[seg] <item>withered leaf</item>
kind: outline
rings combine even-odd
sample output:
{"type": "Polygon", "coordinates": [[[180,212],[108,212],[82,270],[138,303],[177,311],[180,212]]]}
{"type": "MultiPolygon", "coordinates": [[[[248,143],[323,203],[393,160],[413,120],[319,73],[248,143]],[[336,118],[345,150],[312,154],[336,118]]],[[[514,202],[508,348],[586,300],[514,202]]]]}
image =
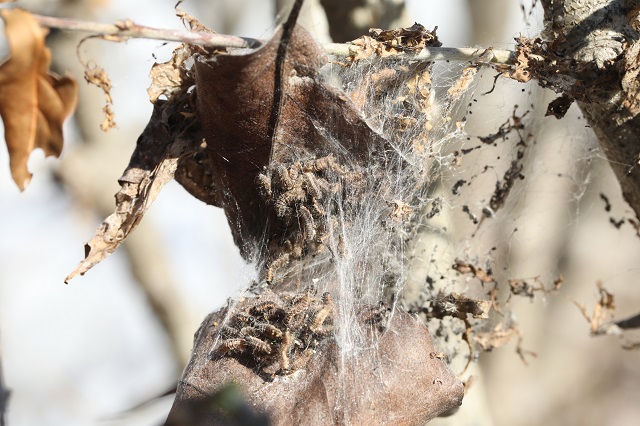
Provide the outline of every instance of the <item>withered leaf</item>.
{"type": "Polygon", "coordinates": [[[470,274],[474,276],[480,280],[483,284],[492,283],[496,281],[492,274],[491,270],[486,271],[482,268],[478,267],[470,262],[466,262],[457,258],[455,262],[452,266],[452,268],[461,274],[470,274]]]}
{"type": "Polygon", "coordinates": [[[175,12],[176,16],[180,18],[185,26],[191,31],[198,32],[215,33],[214,31],[208,28],[197,19],[183,10],[178,7],[185,1],[183,0],[179,0],[175,6],[175,12]]]}
{"type": "Polygon", "coordinates": [[[191,57],[193,53],[189,46],[182,44],[175,49],[170,60],[163,63],[155,63],[152,67],[149,76],[153,81],[147,91],[149,99],[152,103],[156,102],[160,96],[170,97],[181,90],[186,80],[188,79],[186,70],[184,65],[185,61],[191,57]]]}
{"type": "Polygon", "coordinates": [[[555,99],[549,103],[545,116],[549,116],[552,115],[558,119],[560,119],[564,117],[572,104],[574,100],[570,96],[565,93],[555,99]]]}
{"type": "Polygon", "coordinates": [[[76,81],[70,76],[61,77],[50,72],[51,53],[44,43],[45,30],[41,28],[31,14],[19,9],[1,9],[0,16],[5,20],[5,32],[10,45],[11,57],[0,68],[0,112],[5,128],[5,139],[8,147],[12,177],[21,190],[25,189],[32,176],[27,167],[27,162],[32,151],[37,148],[42,148],[46,156],[59,156],[63,146],[62,124],[75,108],[78,90],[76,81]]]}
{"type": "Polygon", "coordinates": [[[115,119],[115,115],[111,107],[113,104],[113,100],[110,92],[112,87],[108,75],[103,68],[92,62],[85,65],[84,79],[90,84],[94,85],[102,90],[104,94],[106,103],[103,109],[105,116],[101,125],[101,130],[105,132],[115,127],[116,127],[115,119]]]}
{"type": "Polygon", "coordinates": [[[437,47],[442,46],[436,35],[437,26],[433,31],[429,31],[420,24],[416,23],[412,26],[407,28],[402,28],[391,30],[385,30],[373,28],[369,30],[369,36],[363,36],[351,42],[351,44],[360,48],[354,50],[350,58],[353,61],[365,59],[374,54],[380,57],[394,56],[401,52],[418,52],[424,48],[430,46],[437,47]]]}
{"type": "Polygon", "coordinates": [[[454,85],[449,88],[447,93],[455,100],[460,99],[461,95],[468,89],[470,85],[473,81],[476,74],[478,70],[478,66],[472,65],[465,68],[460,76],[457,80],[454,85]]]}
{"type": "Polygon", "coordinates": [[[530,71],[529,54],[530,56],[533,41],[522,36],[516,39],[517,45],[516,50],[517,56],[515,68],[509,75],[509,77],[520,82],[529,82],[533,77],[530,71]]]}
{"type": "Polygon", "coordinates": [[[590,332],[594,335],[602,334],[603,326],[607,321],[607,320],[612,318],[615,310],[614,300],[614,296],[604,288],[601,282],[597,282],[597,286],[599,291],[599,299],[595,306],[592,315],[589,314],[585,306],[575,301],[574,302],[585,318],[590,324],[590,332]]]}
{"type": "Polygon", "coordinates": [[[166,102],[157,102],[149,123],[139,138],[130,162],[119,182],[122,188],[116,195],[116,211],[99,226],[94,236],[85,247],[85,258],[65,280],[65,284],[76,276],[83,274],[117,249],[135,228],[164,185],[172,179],[181,159],[187,158],[199,149],[201,138],[199,128],[193,117],[187,117],[180,113],[185,104],[183,95],[166,102]]]}

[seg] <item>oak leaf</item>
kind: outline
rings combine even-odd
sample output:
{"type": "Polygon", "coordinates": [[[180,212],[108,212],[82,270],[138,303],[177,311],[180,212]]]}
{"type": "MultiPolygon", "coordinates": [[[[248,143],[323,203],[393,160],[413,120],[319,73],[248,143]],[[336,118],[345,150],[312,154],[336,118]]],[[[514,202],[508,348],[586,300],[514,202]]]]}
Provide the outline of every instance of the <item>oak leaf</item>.
{"type": "Polygon", "coordinates": [[[42,148],[46,156],[52,155],[59,156],[63,146],[62,125],[65,119],[72,113],[76,106],[78,89],[76,81],[70,76],[61,77],[50,72],[51,53],[44,43],[46,32],[37,22],[30,13],[19,9],[2,9],[0,13],[5,22],[5,32],[10,46],[11,56],[0,68],[0,116],[4,122],[5,136],[9,154],[12,177],[21,190],[25,189],[32,177],[26,166],[30,153],[36,148],[42,148]]]}

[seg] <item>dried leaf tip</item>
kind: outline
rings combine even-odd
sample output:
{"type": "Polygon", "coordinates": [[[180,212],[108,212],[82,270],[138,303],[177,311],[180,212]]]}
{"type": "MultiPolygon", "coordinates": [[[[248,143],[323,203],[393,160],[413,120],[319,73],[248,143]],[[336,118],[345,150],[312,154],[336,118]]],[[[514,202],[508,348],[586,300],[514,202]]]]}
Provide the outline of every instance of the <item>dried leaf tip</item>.
{"type": "Polygon", "coordinates": [[[64,121],[75,109],[78,91],[77,82],[70,76],[61,77],[49,71],[51,56],[50,50],[44,44],[46,30],[41,27],[30,13],[22,9],[0,9],[0,16],[5,22],[5,31],[9,44],[11,55],[9,59],[0,66],[0,113],[5,129],[5,140],[9,151],[11,175],[21,191],[25,189],[32,176],[27,167],[27,162],[32,151],[37,148],[41,148],[47,156],[52,155],[59,156],[63,146],[62,125],[64,121]]]}

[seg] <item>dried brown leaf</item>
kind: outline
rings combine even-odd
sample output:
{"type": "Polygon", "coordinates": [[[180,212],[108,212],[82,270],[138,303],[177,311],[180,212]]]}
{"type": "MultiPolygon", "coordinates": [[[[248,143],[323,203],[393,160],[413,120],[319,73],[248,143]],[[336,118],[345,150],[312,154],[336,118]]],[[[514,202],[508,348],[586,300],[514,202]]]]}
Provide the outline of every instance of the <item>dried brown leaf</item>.
{"type": "Polygon", "coordinates": [[[129,165],[120,179],[121,190],[116,194],[116,211],[99,226],[94,236],[85,246],[85,258],[65,280],[66,283],[78,275],[82,275],[118,248],[135,228],[164,185],[173,178],[180,160],[187,158],[199,149],[201,138],[199,128],[192,118],[186,118],[179,111],[186,103],[179,97],[172,102],[157,102],[149,123],[139,138],[129,165]]]}
{"type": "Polygon", "coordinates": [[[18,9],[1,9],[0,16],[5,20],[5,32],[10,45],[11,57],[0,66],[0,112],[5,128],[5,140],[8,147],[12,177],[20,189],[24,190],[31,178],[27,165],[30,154],[35,148],[42,148],[46,156],[52,155],[59,156],[63,146],[62,124],[75,108],[78,90],[76,81],[70,76],[61,77],[50,72],[51,53],[44,43],[45,32],[29,12],[18,9]]]}
{"type": "Polygon", "coordinates": [[[196,18],[187,13],[183,10],[177,7],[185,1],[183,0],[179,0],[175,7],[175,12],[176,16],[180,18],[185,26],[191,31],[196,32],[201,32],[210,33],[214,34],[215,32],[207,27],[203,24],[196,18]]]}
{"type": "Polygon", "coordinates": [[[517,55],[515,68],[509,75],[511,78],[524,83],[530,81],[533,77],[529,69],[530,66],[529,61],[529,56],[531,52],[531,45],[528,39],[522,37],[516,38],[517,44],[516,51],[517,55]]]}
{"type": "Polygon", "coordinates": [[[505,345],[515,338],[517,338],[516,351],[525,365],[529,365],[525,357],[527,355],[534,357],[538,357],[536,353],[525,349],[522,346],[523,338],[521,330],[515,322],[510,322],[506,325],[504,321],[495,326],[493,330],[487,332],[479,333],[477,332],[473,334],[473,341],[480,346],[483,351],[490,351],[505,345]]]}
{"type": "Polygon", "coordinates": [[[320,68],[329,60],[323,49],[302,27],[295,27],[286,51],[286,59],[281,70],[282,82],[280,92],[287,94],[278,103],[276,69],[281,30],[261,48],[248,54],[211,55],[210,59],[202,56],[195,62],[196,105],[206,141],[214,179],[214,186],[225,191],[221,200],[237,244],[246,257],[253,246],[251,241],[263,241],[265,236],[276,238],[279,226],[272,226],[264,219],[268,214],[263,207],[262,196],[256,182],[259,174],[271,164],[289,164],[301,158],[315,158],[330,153],[332,138],[340,138],[349,163],[366,165],[370,158],[369,151],[383,149],[387,142],[371,129],[354,103],[341,91],[326,84],[318,77],[320,68]],[[319,131],[319,122],[324,130],[319,131]]]}
{"type": "Polygon", "coordinates": [[[490,351],[496,348],[503,346],[515,337],[520,337],[521,333],[518,327],[514,324],[507,326],[501,322],[490,331],[481,333],[474,333],[473,338],[474,342],[478,344],[483,351],[490,351]]]}
{"type": "Polygon", "coordinates": [[[612,318],[615,308],[613,294],[609,293],[603,286],[601,282],[597,283],[599,294],[599,299],[594,307],[592,315],[589,313],[585,306],[573,300],[573,302],[578,308],[590,324],[590,332],[594,335],[603,334],[604,325],[612,318]]]}
{"type": "MultiPolygon", "coordinates": [[[[210,352],[216,338],[215,327],[224,321],[226,310],[208,315],[197,334],[191,359],[179,383],[173,407],[169,416],[169,422],[182,417],[194,400],[206,399],[233,381],[244,391],[246,400],[252,408],[269,416],[271,424],[280,426],[305,424],[322,425],[346,424],[363,425],[381,425],[392,419],[400,419],[397,424],[410,425],[424,424],[430,419],[459,405],[463,396],[463,386],[440,357],[429,355],[437,352],[426,327],[407,313],[395,311],[389,329],[383,332],[374,331],[370,338],[377,343],[360,350],[357,356],[349,355],[343,356],[334,339],[326,339],[317,346],[304,368],[289,376],[269,378],[260,375],[249,361],[230,357],[218,357],[211,359],[210,352]],[[349,387],[348,398],[345,392],[344,385],[349,387]]],[[[215,419],[215,407],[209,405],[205,413],[201,413],[194,425],[211,424],[211,419],[215,419]]],[[[243,311],[254,302],[250,300],[239,301],[238,310],[243,311]]]]}
{"type": "Polygon", "coordinates": [[[539,277],[536,277],[532,279],[509,279],[508,284],[510,289],[510,293],[509,298],[512,295],[516,295],[526,297],[533,299],[536,292],[546,292],[544,284],[539,277]]]}
{"type": "Polygon", "coordinates": [[[492,283],[496,281],[492,274],[491,270],[486,271],[483,269],[469,262],[465,262],[457,258],[455,262],[451,268],[462,274],[470,274],[477,278],[484,284],[492,283]]]}
{"type": "Polygon", "coordinates": [[[194,54],[188,46],[183,44],[174,49],[171,59],[163,63],[155,63],[152,67],[149,75],[152,80],[151,86],[147,89],[149,99],[152,103],[156,102],[160,96],[164,96],[168,99],[181,90],[188,79],[185,63],[194,54]]]}
{"type": "Polygon", "coordinates": [[[84,77],[87,82],[100,88],[104,93],[106,104],[103,108],[103,110],[105,117],[101,125],[101,130],[105,132],[116,126],[115,119],[115,115],[112,110],[113,101],[110,92],[112,87],[108,75],[103,68],[92,62],[85,64],[85,70],[84,77]]]}
{"type": "Polygon", "coordinates": [[[545,116],[549,116],[551,115],[559,119],[563,118],[572,104],[574,100],[569,96],[567,94],[563,94],[549,103],[545,116]]]}
{"type": "Polygon", "coordinates": [[[370,29],[369,36],[363,36],[350,43],[359,49],[354,49],[350,58],[351,62],[367,58],[374,54],[380,57],[394,56],[401,52],[418,52],[425,47],[432,46],[436,47],[441,45],[436,35],[437,26],[433,31],[429,31],[422,25],[415,23],[412,27],[395,29],[394,30],[370,29]]]}
{"type": "Polygon", "coordinates": [[[467,315],[471,315],[475,319],[487,319],[490,310],[492,306],[492,300],[483,300],[473,299],[454,293],[444,296],[436,297],[433,301],[431,311],[428,316],[438,318],[443,318],[447,316],[458,318],[467,322],[467,315]]]}

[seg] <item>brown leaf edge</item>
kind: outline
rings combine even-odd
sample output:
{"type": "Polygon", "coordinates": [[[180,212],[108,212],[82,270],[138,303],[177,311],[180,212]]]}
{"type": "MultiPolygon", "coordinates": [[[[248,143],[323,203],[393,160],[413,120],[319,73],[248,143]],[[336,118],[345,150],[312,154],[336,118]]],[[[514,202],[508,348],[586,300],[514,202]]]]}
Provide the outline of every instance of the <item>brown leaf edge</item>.
{"type": "Polygon", "coordinates": [[[180,161],[196,153],[201,149],[201,136],[199,124],[190,112],[188,96],[186,91],[168,101],[158,101],[155,105],[150,121],[138,139],[136,148],[128,166],[119,180],[122,189],[116,194],[116,210],[98,227],[94,236],[85,246],[85,257],[71,274],[65,278],[65,284],[78,275],[82,275],[118,248],[138,225],[146,211],[158,195],[161,189],[173,178],[180,161]]]}
{"type": "Polygon", "coordinates": [[[5,139],[8,149],[12,176],[21,191],[25,189],[32,176],[27,167],[27,162],[32,151],[37,148],[42,148],[46,156],[59,156],[63,146],[62,123],[75,110],[78,93],[77,82],[70,76],[61,77],[49,71],[51,53],[44,43],[45,32],[29,12],[15,8],[0,10],[0,16],[5,20],[5,32],[10,45],[11,57],[0,66],[0,112],[5,128],[5,139]]]}

